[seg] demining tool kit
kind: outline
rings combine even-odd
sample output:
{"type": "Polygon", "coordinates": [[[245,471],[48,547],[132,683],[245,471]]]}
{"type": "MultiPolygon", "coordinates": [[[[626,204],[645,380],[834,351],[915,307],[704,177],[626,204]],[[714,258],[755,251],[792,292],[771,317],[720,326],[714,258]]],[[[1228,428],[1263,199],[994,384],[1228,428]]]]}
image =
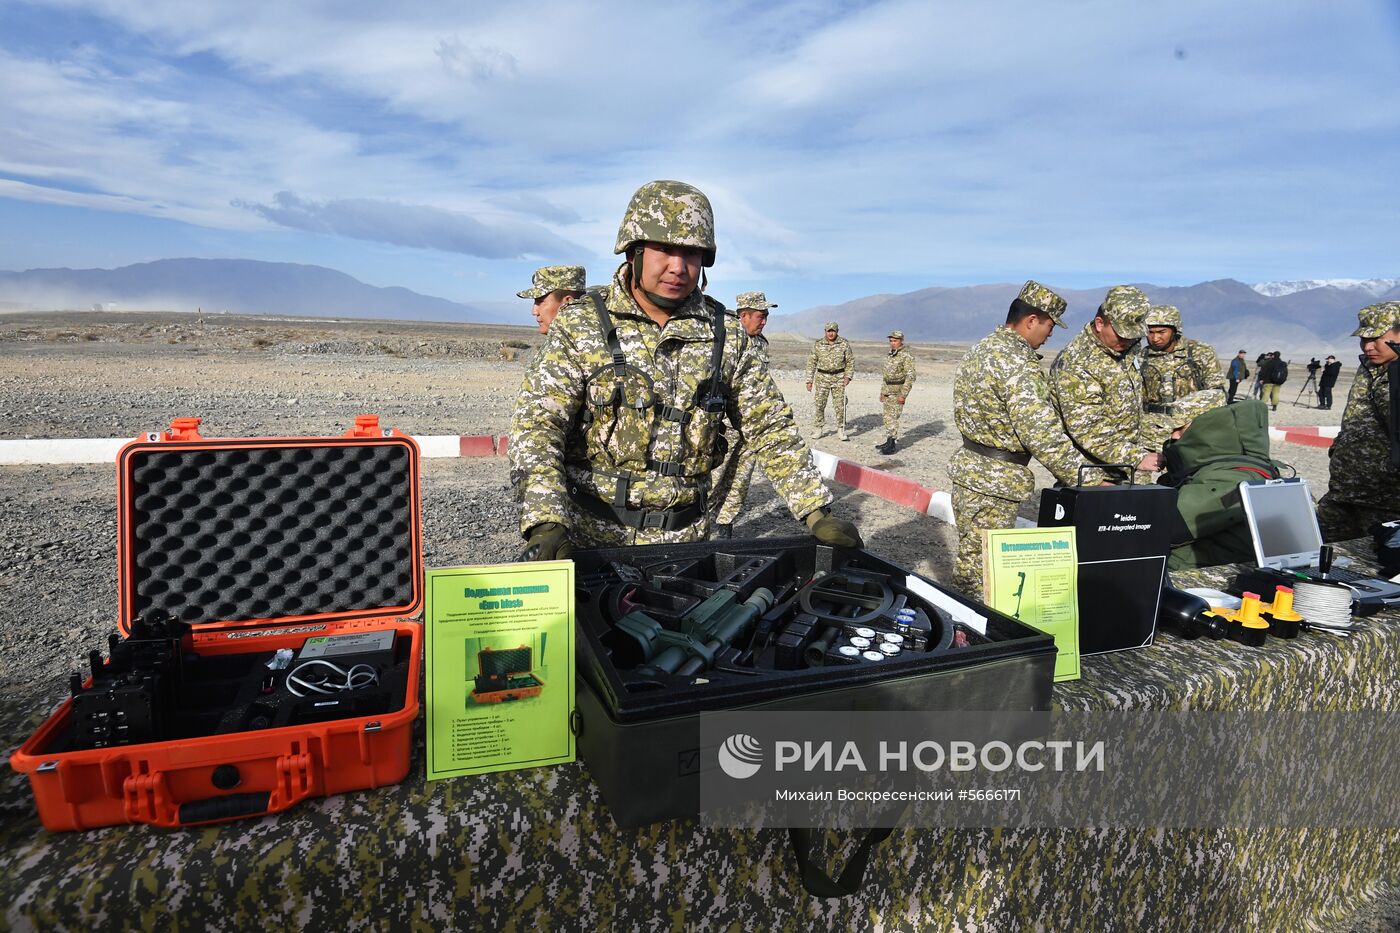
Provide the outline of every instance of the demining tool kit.
{"type": "Polygon", "coordinates": [[[411,724],[417,714],[422,643],[417,614],[423,600],[418,447],[407,435],[379,428],[377,416],[365,415],[341,438],[203,438],[196,418],[176,419],[169,431],[145,434],[123,447],[117,458],[118,540],[118,632],[66,684],[70,696],[11,758],[13,768],[28,775],[42,822],[51,831],[140,822],[171,827],[279,812],[304,799],[399,782],[409,769],[411,724]]]}
{"type": "Polygon", "coordinates": [[[1049,710],[1056,653],[1052,638],[989,608],[961,597],[864,551],[829,548],[806,536],[576,551],[578,652],[575,728],[578,748],[619,826],[629,827],[698,813],[701,762],[699,715],[711,710],[812,711],[845,710],[1049,710]]]}
{"type": "Polygon", "coordinates": [[[474,689],[471,693],[472,699],[479,704],[514,701],[538,696],[545,685],[532,673],[532,649],[528,646],[523,645],[517,648],[493,650],[489,648],[482,649],[478,654],[478,668],[480,672],[474,679],[474,689]]]}

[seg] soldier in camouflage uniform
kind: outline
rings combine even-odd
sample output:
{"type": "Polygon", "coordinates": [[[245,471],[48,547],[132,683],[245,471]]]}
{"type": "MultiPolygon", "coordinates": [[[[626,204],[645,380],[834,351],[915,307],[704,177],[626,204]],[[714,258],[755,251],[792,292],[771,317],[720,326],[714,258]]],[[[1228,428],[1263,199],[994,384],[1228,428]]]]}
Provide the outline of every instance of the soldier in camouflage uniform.
{"type": "MultiPolygon", "coordinates": [[[[1061,483],[1074,484],[1081,459],[1066,435],[1052,401],[1036,350],[1043,345],[1056,325],[1062,326],[1066,300],[1034,280],[1026,283],[1008,311],[1005,324],[973,346],[957,366],[954,387],[954,419],[963,439],[963,447],[955,452],[946,470],[953,484],[952,502],[958,537],[954,585],[968,595],[982,599],[982,530],[1013,527],[1019,504],[1034,491],[1034,477],[1027,465],[1032,457],[1042,462],[1061,483]]],[[[1101,477],[1097,471],[1086,471],[1086,482],[1097,482],[1101,477]]]]}
{"type": "Polygon", "coordinates": [[[1339,433],[1329,450],[1330,470],[1328,490],[1318,504],[1318,519],[1325,539],[1331,542],[1361,537],[1374,522],[1400,517],[1400,467],[1392,460],[1389,427],[1391,423],[1391,380],[1395,378],[1397,354],[1386,342],[1400,342],[1400,302],[1390,301],[1361,308],[1358,327],[1354,332],[1365,358],[1358,370],[1348,396],[1339,433]]]}
{"type": "Polygon", "coordinates": [[[896,450],[900,417],[905,403],[917,377],[915,361],[912,354],[904,345],[903,331],[895,330],[888,335],[890,349],[882,370],[882,383],[879,398],[883,406],[883,424],[888,438],[875,448],[884,454],[893,454],[896,450]]]}
{"type": "Polygon", "coordinates": [[[517,403],[517,461],[525,475],[520,529],[526,540],[524,559],[568,558],[574,546],[609,546],[693,541],[705,538],[709,523],[707,496],[711,471],[722,462],[721,421],[727,417],[754,446],[754,454],[795,517],[805,521],[819,542],[856,548],[862,544],[854,526],[828,513],[830,499],[786,404],[744,331],[698,288],[703,267],[712,266],[716,251],[710,201],[696,188],[674,180],[643,184],[632,198],[619,229],[615,252],[626,256],[609,285],[564,306],[551,328],[532,384],[517,403]]]}
{"type": "Polygon", "coordinates": [[[819,438],[824,435],[825,411],[828,394],[832,399],[840,441],[848,440],[846,428],[846,402],[845,389],[851,380],[854,369],[852,349],[848,341],[839,336],[839,323],[832,321],[826,323],[824,337],[815,342],[807,368],[806,389],[814,392],[815,413],[814,418],[815,437],[819,438]]]}
{"type": "Polygon", "coordinates": [[[557,265],[538,268],[533,274],[531,287],[517,293],[518,297],[533,300],[532,313],[536,320],[541,334],[547,334],[560,307],[567,301],[582,296],[586,290],[585,267],[576,265],[557,265]]]}
{"type": "MultiPolygon", "coordinates": [[[[715,508],[711,533],[712,538],[727,539],[732,537],[732,525],[741,510],[751,483],[756,461],[751,444],[731,425],[726,432],[729,443],[729,454],[723,466],[715,472],[711,492],[711,500],[715,508]]],[[[752,342],[752,350],[766,367],[769,361],[767,339],[762,335],[770,310],[779,305],[768,301],[764,292],[754,291],[739,294],[736,299],[737,321],[752,342]]]]}
{"type": "MultiPolygon", "coordinates": [[[[582,296],[586,289],[586,274],[584,266],[570,265],[557,265],[538,268],[533,274],[531,286],[517,293],[518,297],[532,300],[532,312],[540,332],[546,335],[561,306],[568,301],[582,296]]],[[[521,501],[523,494],[522,480],[523,474],[516,462],[516,451],[513,439],[519,436],[519,428],[513,417],[507,441],[507,454],[510,481],[517,501],[521,501]]],[[[522,394],[528,389],[533,372],[543,349],[542,343],[534,352],[527,363],[522,385],[522,394]]]]}
{"type": "Polygon", "coordinates": [[[1182,428],[1198,415],[1226,403],[1224,377],[1214,350],[1208,344],[1183,336],[1181,314],[1174,305],[1151,306],[1146,319],[1146,344],[1142,349],[1143,404],[1146,412],[1161,416],[1161,422],[1174,430],[1182,428]]]}
{"type": "Polygon", "coordinates": [[[1160,446],[1171,431],[1146,413],[1142,406],[1141,356],[1132,350],[1144,333],[1143,322],[1150,308],[1147,298],[1138,288],[1124,285],[1111,287],[1095,316],[1052,363],[1049,380],[1052,396],[1068,435],[1085,460],[1098,464],[1125,464],[1135,466],[1143,483],[1151,480],[1150,473],[1161,468],[1160,446]]]}

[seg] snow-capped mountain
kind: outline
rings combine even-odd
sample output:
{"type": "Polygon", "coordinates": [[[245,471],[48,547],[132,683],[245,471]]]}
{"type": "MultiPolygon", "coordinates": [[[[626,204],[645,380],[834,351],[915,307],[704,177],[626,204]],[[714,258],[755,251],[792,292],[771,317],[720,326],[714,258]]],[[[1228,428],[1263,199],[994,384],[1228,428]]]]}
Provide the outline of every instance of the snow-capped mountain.
{"type": "Polygon", "coordinates": [[[1337,279],[1281,281],[1261,283],[1251,286],[1254,291],[1268,297],[1280,297],[1298,292],[1327,287],[1365,292],[1376,298],[1400,285],[1400,278],[1374,278],[1365,280],[1340,278],[1337,279]]]}

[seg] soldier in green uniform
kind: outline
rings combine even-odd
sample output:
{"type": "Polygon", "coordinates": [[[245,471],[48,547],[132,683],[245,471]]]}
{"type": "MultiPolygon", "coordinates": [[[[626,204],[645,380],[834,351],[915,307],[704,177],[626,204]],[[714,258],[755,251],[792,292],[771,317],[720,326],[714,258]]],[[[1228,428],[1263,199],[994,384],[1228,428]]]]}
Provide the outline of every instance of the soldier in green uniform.
{"type": "Polygon", "coordinates": [[[1329,542],[1361,537],[1374,522],[1400,517],[1400,467],[1392,457],[1392,411],[1391,382],[1397,378],[1397,353],[1387,342],[1400,343],[1400,302],[1389,301],[1365,307],[1358,312],[1359,325],[1352,335],[1359,338],[1364,360],[1358,369],[1344,409],[1340,431],[1329,450],[1330,468],[1328,491],[1319,501],[1317,512],[1323,536],[1329,542]]]}
{"type": "MultiPolygon", "coordinates": [[[[723,466],[716,472],[711,491],[711,500],[715,507],[711,530],[711,538],[727,539],[732,537],[732,525],[741,510],[751,483],[756,461],[751,444],[731,425],[726,433],[729,440],[729,454],[723,466]]],[[[752,291],[739,294],[736,299],[737,318],[740,326],[752,342],[752,350],[766,367],[769,360],[767,339],[762,335],[770,310],[779,305],[768,301],[764,292],[752,291]]]]}
{"type": "Polygon", "coordinates": [[[714,216],[708,198],[695,187],[674,180],[645,183],[633,196],[619,229],[614,252],[626,256],[609,284],[565,305],[552,325],[532,383],[517,403],[517,461],[525,476],[520,529],[526,540],[525,560],[569,557],[574,546],[609,546],[694,541],[707,537],[710,472],[723,461],[720,424],[727,417],[753,445],[755,456],[794,516],[805,522],[819,541],[836,546],[861,547],[855,526],[830,514],[831,493],[825,488],[785,401],[742,328],[699,289],[702,269],[713,264],[715,253],[714,216]]]}
{"type": "Polygon", "coordinates": [[[1199,414],[1225,404],[1225,384],[1216,353],[1209,344],[1183,336],[1180,311],[1173,305],[1153,305],[1145,320],[1147,330],[1141,368],[1145,412],[1161,416],[1160,422],[1174,430],[1182,428],[1199,414]]]}
{"type": "MultiPolygon", "coordinates": [[[[532,300],[532,312],[540,332],[546,335],[561,306],[568,301],[582,296],[586,289],[586,271],[582,265],[553,265],[539,268],[533,272],[531,286],[517,293],[518,297],[532,300]]],[[[519,436],[519,426],[513,418],[507,441],[507,454],[509,478],[517,501],[521,501],[523,472],[517,466],[514,439],[519,436]]],[[[527,363],[522,383],[522,394],[528,387],[543,347],[543,343],[534,352],[527,363]]]]}
{"type": "Polygon", "coordinates": [[[1095,315],[1052,363],[1049,380],[1053,398],[1066,432],[1086,461],[1097,464],[1125,464],[1135,467],[1142,482],[1150,481],[1150,473],[1161,468],[1160,444],[1171,433],[1146,414],[1142,404],[1141,356],[1132,350],[1142,337],[1149,304],[1145,295],[1134,286],[1112,286],[1095,315]]]}
{"type": "MultiPolygon", "coordinates": [[[[1052,402],[1037,352],[1057,325],[1063,326],[1064,299],[1039,282],[1027,281],[1009,309],[1005,323],[973,346],[957,366],[954,385],[954,420],[964,440],[947,466],[958,539],[954,586],[975,598],[982,599],[982,530],[1013,527],[1019,504],[1034,491],[1034,477],[1027,465],[1032,457],[1042,462],[1061,483],[1073,484],[1082,459],[1066,436],[1060,418],[1052,402]]],[[[1099,482],[1099,471],[1086,471],[1086,482],[1099,482]]]]}
{"type": "Polygon", "coordinates": [[[887,439],[875,448],[888,456],[896,451],[900,417],[905,403],[917,377],[915,361],[912,354],[904,345],[904,333],[896,329],[888,335],[890,349],[882,370],[882,384],[879,397],[883,407],[883,423],[887,439]]]}
{"type": "Polygon", "coordinates": [[[839,337],[839,326],[836,321],[826,322],[824,337],[815,342],[807,367],[806,390],[814,394],[815,411],[814,420],[815,435],[818,439],[824,435],[825,411],[828,395],[832,400],[840,440],[848,440],[846,428],[846,402],[845,389],[851,380],[854,370],[852,347],[846,339],[839,337]]]}

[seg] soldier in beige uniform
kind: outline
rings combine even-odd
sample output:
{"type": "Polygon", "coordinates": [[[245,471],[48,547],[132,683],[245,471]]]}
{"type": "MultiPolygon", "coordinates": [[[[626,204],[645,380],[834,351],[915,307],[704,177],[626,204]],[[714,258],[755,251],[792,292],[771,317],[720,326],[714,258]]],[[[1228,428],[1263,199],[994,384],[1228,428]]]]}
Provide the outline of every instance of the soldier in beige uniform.
{"type": "Polygon", "coordinates": [[[1160,445],[1170,431],[1158,425],[1144,410],[1142,402],[1141,357],[1133,348],[1145,333],[1144,321],[1150,307],[1145,294],[1131,285],[1111,287],[1094,317],[1053,362],[1049,379],[1052,395],[1069,437],[1087,461],[1096,464],[1120,464],[1137,469],[1141,482],[1151,481],[1151,472],[1161,469],[1160,445]]]}
{"type": "MultiPolygon", "coordinates": [[[[982,530],[1013,527],[1019,504],[1034,491],[1034,477],[1028,465],[1032,456],[1044,464],[1061,483],[1073,484],[1082,459],[1065,434],[1036,354],[1056,325],[1063,325],[1064,299],[1039,282],[1027,281],[1009,309],[1005,323],[973,346],[958,365],[954,386],[954,420],[962,436],[962,448],[955,452],[946,470],[953,484],[951,494],[958,539],[954,586],[976,599],[982,599],[982,530]]],[[[1086,471],[1085,482],[1099,482],[1102,476],[1096,471],[1086,471]]]]}
{"type": "MultiPolygon", "coordinates": [[[[533,273],[531,287],[517,292],[517,297],[532,300],[532,312],[540,333],[547,335],[550,327],[562,306],[568,301],[582,296],[586,289],[586,270],[582,265],[553,265],[539,268],[533,273]]],[[[508,475],[517,501],[521,500],[524,492],[521,483],[523,473],[516,464],[516,439],[519,435],[519,427],[513,416],[507,442],[508,475]]],[[[543,348],[542,343],[527,362],[521,390],[522,394],[529,388],[532,375],[543,348]]]]}
{"type": "Polygon", "coordinates": [[[525,474],[520,529],[526,540],[524,560],[568,558],[574,546],[619,546],[698,541],[708,536],[710,474],[722,461],[721,422],[728,421],[753,443],[755,456],[794,516],[806,524],[816,539],[832,546],[861,547],[855,526],[830,514],[831,493],[825,488],[785,401],[745,332],[701,288],[702,269],[713,264],[716,250],[713,210],[707,196],[689,184],[666,180],[644,184],[634,195],[621,222],[614,251],[625,257],[609,284],[565,305],[551,328],[531,384],[517,403],[518,463],[525,474]]]}
{"type": "Polygon", "coordinates": [[[848,440],[846,428],[846,400],[845,389],[853,375],[853,351],[848,341],[839,336],[839,323],[832,321],[826,323],[824,337],[815,342],[807,369],[806,390],[814,393],[815,412],[814,419],[815,436],[819,438],[824,435],[825,411],[828,395],[832,400],[840,441],[848,440]]]}
{"type": "Polygon", "coordinates": [[[882,369],[882,382],[879,398],[882,404],[883,424],[887,438],[882,444],[876,445],[876,449],[887,456],[896,452],[900,417],[909,394],[917,378],[916,366],[912,353],[904,346],[904,333],[896,329],[888,335],[890,349],[882,369]]]}
{"type": "MultiPolygon", "coordinates": [[[[753,454],[753,446],[733,424],[724,432],[729,442],[729,454],[721,467],[714,472],[714,479],[710,491],[710,501],[714,503],[715,513],[710,529],[710,538],[732,538],[734,534],[734,521],[744,509],[744,501],[753,482],[753,470],[757,461],[753,454]]],[[[768,338],[763,335],[763,328],[768,324],[768,309],[778,307],[762,292],[742,292],[734,301],[740,326],[753,342],[753,352],[768,366],[768,338]]]]}
{"type": "Polygon", "coordinates": [[[1400,345],[1400,301],[1389,301],[1365,307],[1358,312],[1359,325],[1352,335],[1359,338],[1363,358],[1346,401],[1339,433],[1329,450],[1329,487],[1316,508],[1324,540],[1339,541],[1364,536],[1373,523],[1400,517],[1400,462],[1393,458],[1392,426],[1395,415],[1392,409],[1392,382],[1400,371],[1400,360],[1391,343],[1400,345]]]}

